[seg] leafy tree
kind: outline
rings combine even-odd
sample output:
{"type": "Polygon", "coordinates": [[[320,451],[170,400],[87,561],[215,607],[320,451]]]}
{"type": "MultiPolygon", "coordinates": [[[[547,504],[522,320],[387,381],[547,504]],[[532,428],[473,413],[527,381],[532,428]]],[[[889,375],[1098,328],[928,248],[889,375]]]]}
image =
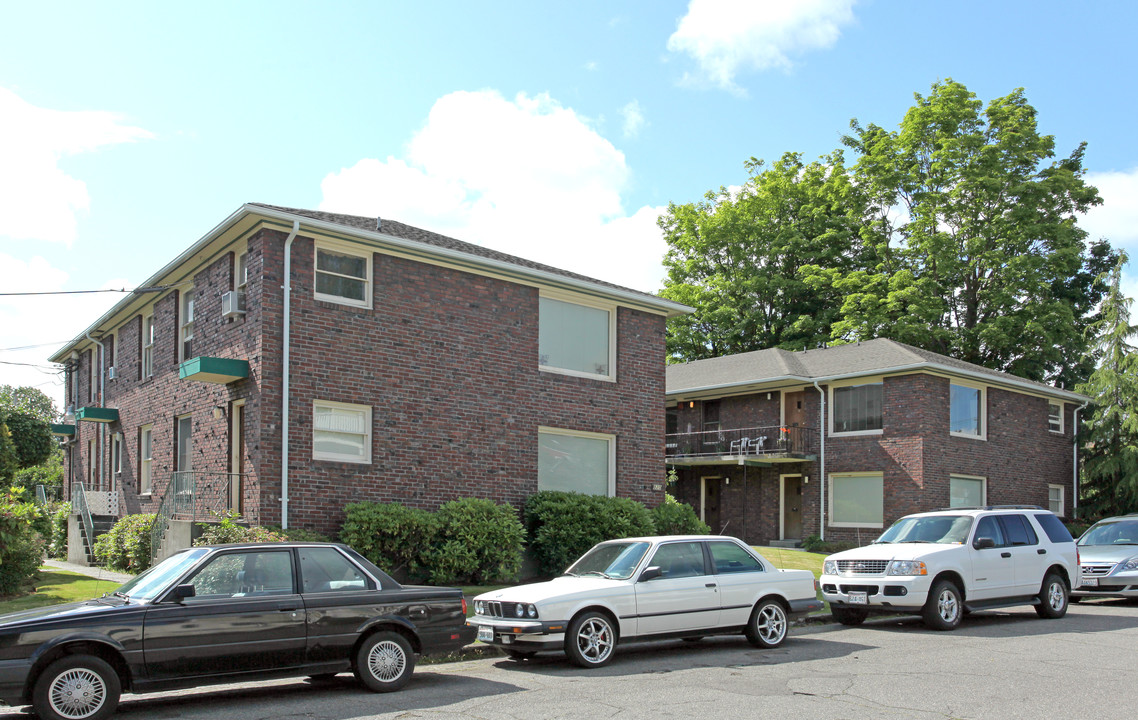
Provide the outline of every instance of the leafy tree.
{"type": "Polygon", "coordinates": [[[37,388],[25,386],[0,385],[0,409],[21,412],[31,415],[46,423],[50,423],[56,420],[59,416],[52,399],[37,388]]]}
{"type": "Polygon", "coordinates": [[[896,132],[854,121],[844,143],[859,153],[852,182],[869,197],[866,240],[873,245],[875,264],[847,271],[821,262],[805,271],[807,281],[816,291],[844,296],[832,334],[835,340],[851,341],[884,336],[1029,379],[1069,383],[1082,378],[1090,367],[1078,360],[1086,347],[1084,334],[1103,291],[1090,280],[1113,264],[1116,256],[1105,241],[1089,244],[1075,217],[1101,201],[1096,189],[1084,183],[1083,144],[1067,157],[1055,161],[1055,138],[1038,133],[1035,111],[1019,89],[984,106],[963,84],[949,81],[934,84],[928,97],[917,96],[896,132]]]}
{"type": "Polygon", "coordinates": [[[1132,342],[1138,333],[1138,327],[1130,323],[1130,307],[1133,301],[1123,295],[1120,288],[1122,269],[1128,260],[1123,252],[1110,272],[1102,276],[1106,289],[1098,321],[1090,328],[1091,340],[1088,356],[1097,359],[1098,365],[1087,381],[1076,389],[1092,398],[1092,406],[1085,417],[1081,439],[1084,446],[1081,486],[1081,515],[1112,515],[1138,511],[1138,352],[1132,342]]]}
{"type": "Polygon", "coordinates": [[[45,462],[56,448],[48,423],[44,422],[29,414],[0,409],[0,427],[6,427],[10,435],[11,442],[14,447],[17,469],[28,468],[45,462]]]}
{"type": "Polygon", "coordinates": [[[807,164],[798,153],[788,153],[769,167],[753,157],[746,165],[751,177],[737,194],[725,188],[707,193],[702,203],[671,204],[659,222],[669,246],[664,262],[668,274],[662,296],[694,307],[695,313],[669,320],[668,357],[674,361],[687,361],[778,346],[793,350],[814,347],[829,339],[839,304],[831,291],[807,284],[799,273],[802,266],[814,264],[846,273],[863,264],[858,234],[865,201],[851,183],[840,151],[807,164]]]}

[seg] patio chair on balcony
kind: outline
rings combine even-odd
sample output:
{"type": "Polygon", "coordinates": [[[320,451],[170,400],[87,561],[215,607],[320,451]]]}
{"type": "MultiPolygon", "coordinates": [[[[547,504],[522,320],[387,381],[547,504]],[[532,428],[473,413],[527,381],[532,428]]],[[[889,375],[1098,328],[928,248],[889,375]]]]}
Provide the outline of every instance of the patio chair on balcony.
{"type": "Polygon", "coordinates": [[[752,440],[748,437],[744,437],[737,440],[734,440],[729,443],[729,451],[731,455],[742,455],[747,454],[749,445],[752,440]]]}

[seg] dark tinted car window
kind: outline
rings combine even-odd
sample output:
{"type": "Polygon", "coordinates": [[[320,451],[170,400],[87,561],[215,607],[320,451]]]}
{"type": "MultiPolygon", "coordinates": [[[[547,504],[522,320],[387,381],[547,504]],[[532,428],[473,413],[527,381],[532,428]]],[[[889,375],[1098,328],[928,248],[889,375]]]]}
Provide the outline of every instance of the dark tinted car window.
{"type": "Polygon", "coordinates": [[[1005,540],[1004,534],[995,516],[986,516],[979,520],[973,540],[974,544],[977,539],[986,537],[994,540],[996,547],[1002,547],[1008,544],[1005,540]]]}
{"type": "Polygon", "coordinates": [[[229,553],[217,556],[194,575],[190,581],[195,587],[196,598],[291,594],[293,589],[291,552],[286,551],[246,552],[229,553]]]}
{"type": "Polygon", "coordinates": [[[1035,518],[1049,538],[1051,542],[1072,542],[1073,538],[1068,530],[1058,517],[1050,513],[1039,513],[1034,515],[1035,518]]]}
{"type": "Polygon", "coordinates": [[[1037,537],[1024,517],[1017,515],[1005,515],[1000,518],[1005,531],[1005,536],[1009,545],[1017,546],[1024,545],[1034,545],[1038,541],[1037,537]]]}
{"type": "Polygon", "coordinates": [[[300,556],[302,580],[302,593],[318,593],[348,590],[357,590],[374,589],[374,585],[361,570],[350,562],[334,548],[324,547],[305,547],[300,549],[300,556]]]}

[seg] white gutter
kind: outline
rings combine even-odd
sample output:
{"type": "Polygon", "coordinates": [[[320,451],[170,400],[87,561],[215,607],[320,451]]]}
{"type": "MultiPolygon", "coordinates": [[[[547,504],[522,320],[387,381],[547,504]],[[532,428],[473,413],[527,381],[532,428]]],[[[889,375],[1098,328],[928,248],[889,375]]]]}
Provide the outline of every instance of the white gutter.
{"type": "Polygon", "coordinates": [[[1074,410],[1072,423],[1073,451],[1073,485],[1072,508],[1071,518],[1075,518],[1078,509],[1079,487],[1079,475],[1078,433],[1079,429],[1078,420],[1079,413],[1089,405],[1089,401],[1074,410]]]}
{"type": "Polygon", "coordinates": [[[291,282],[291,248],[300,227],[300,220],[294,220],[292,230],[285,243],[284,255],[283,314],[282,384],[282,451],[281,474],[281,529],[288,529],[288,489],[290,374],[289,364],[290,358],[290,308],[291,282]]]}
{"type": "MultiPolygon", "coordinates": [[[[98,389],[98,402],[100,407],[104,406],[105,370],[105,345],[91,336],[89,332],[85,333],[86,338],[97,345],[100,363],[100,367],[98,389]]],[[[99,423],[98,464],[98,472],[97,476],[101,487],[104,479],[104,472],[103,459],[105,447],[105,423],[99,423]]]]}
{"type": "Polygon", "coordinates": [[[820,539],[825,541],[825,528],[826,524],[825,505],[826,482],[825,465],[826,410],[825,391],[822,390],[816,380],[813,385],[820,395],[820,416],[819,420],[820,440],[820,476],[819,483],[820,505],[820,539]]]}

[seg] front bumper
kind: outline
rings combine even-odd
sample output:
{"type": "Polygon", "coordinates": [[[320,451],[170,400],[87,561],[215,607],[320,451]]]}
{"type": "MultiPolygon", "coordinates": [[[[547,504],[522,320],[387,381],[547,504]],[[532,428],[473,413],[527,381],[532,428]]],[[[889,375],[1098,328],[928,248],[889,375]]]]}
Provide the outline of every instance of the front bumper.
{"type": "Polygon", "coordinates": [[[819,580],[823,598],[833,607],[864,609],[881,612],[909,612],[922,608],[925,604],[931,584],[931,576],[844,575],[822,575],[819,580]]]}
{"type": "Polygon", "coordinates": [[[515,620],[475,615],[467,620],[468,625],[478,629],[478,640],[486,644],[507,648],[518,648],[526,651],[557,650],[562,648],[568,621],[515,620]]]}
{"type": "Polygon", "coordinates": [[[1070,594],[1074,597],[1099,597],[1138,598],[1138,571],[1127,571],[1102,575],[1089,575],[1084,567],[1080,585],[1071,588],[1070,594]]]}

